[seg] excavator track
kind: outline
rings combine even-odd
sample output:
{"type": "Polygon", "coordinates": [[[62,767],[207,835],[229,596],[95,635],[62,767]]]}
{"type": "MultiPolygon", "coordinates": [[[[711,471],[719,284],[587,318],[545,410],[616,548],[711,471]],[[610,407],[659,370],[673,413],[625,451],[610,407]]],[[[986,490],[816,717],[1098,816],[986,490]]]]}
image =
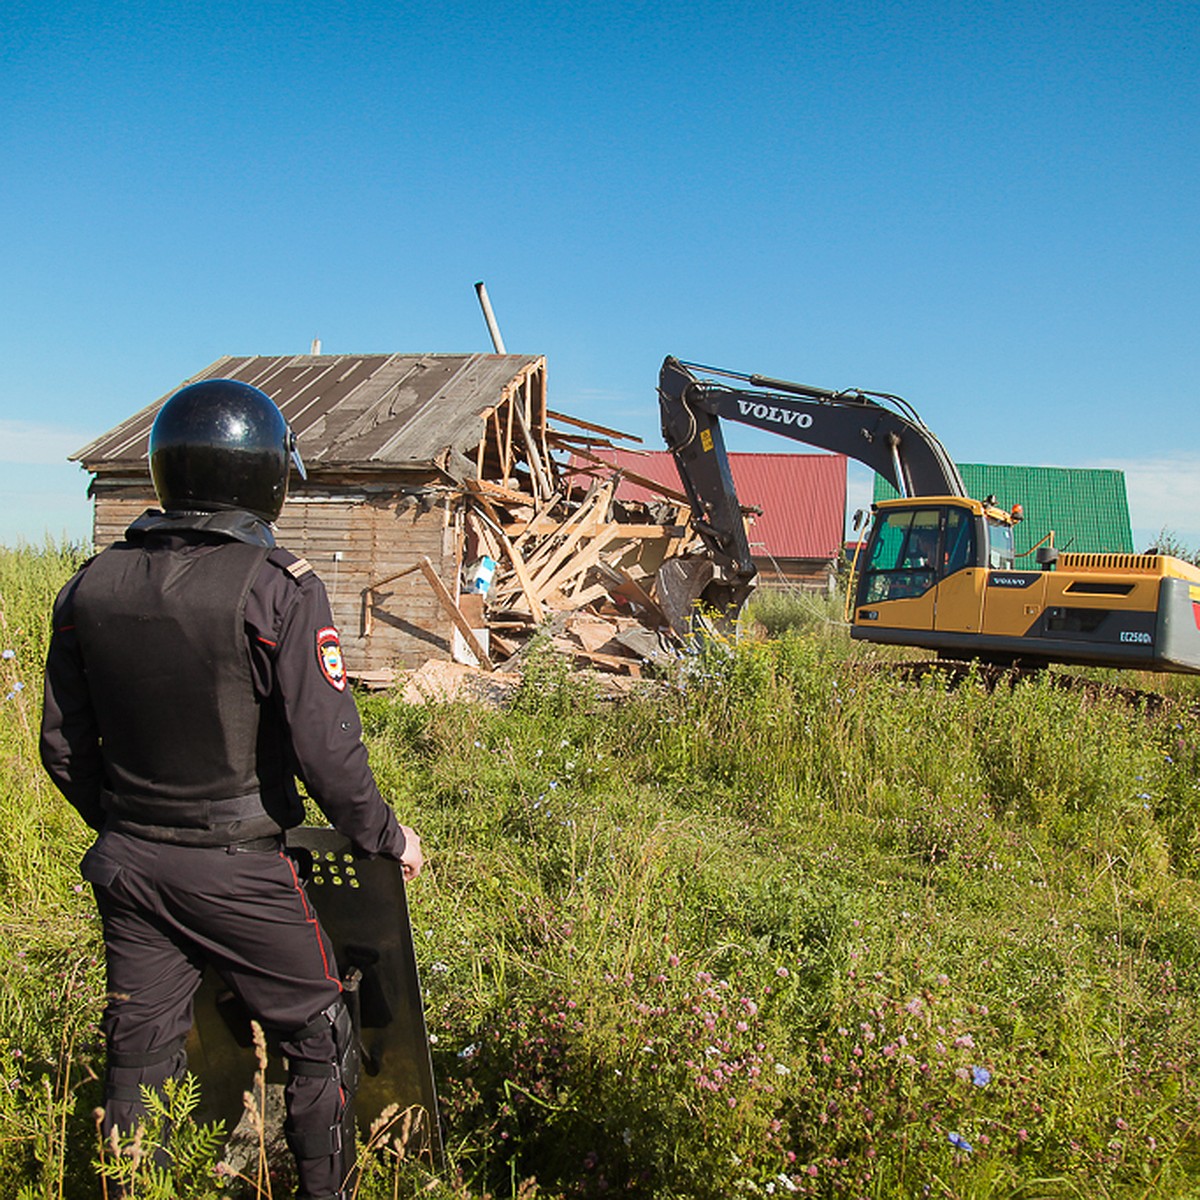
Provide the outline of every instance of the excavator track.
{"type": "Polygon", "coordinates": [[[1200,704],[1142,689],[1095,680],[1051,670],[1043,666],[986,663],[981,661],[945,659],[931,659],[886,663],[854,663],[856,667],[868,666],[906,680],[918,680],[931,675],[941,676],[952,688],[970,676],[976,679],[990,692],[1001,686],[1012,687],[1023,680],[1046,679],[1055,687],[1081,695],[1090,700],[1119,701],[1131,707],[1142,706],[1147,713],[1152,715],[1175,708],[1200,717],[1200,704]]]}

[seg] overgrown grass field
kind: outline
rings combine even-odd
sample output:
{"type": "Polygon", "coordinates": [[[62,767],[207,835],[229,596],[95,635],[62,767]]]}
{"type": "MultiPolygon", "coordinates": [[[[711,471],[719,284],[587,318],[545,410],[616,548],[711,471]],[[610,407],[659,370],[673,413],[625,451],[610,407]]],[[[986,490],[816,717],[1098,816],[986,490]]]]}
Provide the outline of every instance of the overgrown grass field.
{"type": "MultiPolygon", "coordinates": [[[[513,704],[501,710],[463,704],[405,705],[389,694],[359,698],[374,765],[384,792],[423,836],[430,865],[409,891],[450,1162],[438,1179],[380,1149],[368,1162],[359,1196],[638,1197],[1200,1197],[1200,724],[1192,681],[1170,681],[1174,703],[1153,711],[1032,681],[995,689],[902,681],[824,618],[728,649],[715,644],[630,700],[608,702],[560,660],[536,654],[513,704]]],[[[97,923],[76,871],[86,831],[38,772],[35,742],[49,599],[72,565],[69,551],[0,551],[0,754],[4,835],[0,842],[0,1193],[40,1198],[100,1196],[93,1115],[102,1060],[96,1028],[104,991],[97,923]]],[[[202,1166],[187,1185],[148,1180],[136,1195],[222,1196],[222,1183],[202,1166]]]]}

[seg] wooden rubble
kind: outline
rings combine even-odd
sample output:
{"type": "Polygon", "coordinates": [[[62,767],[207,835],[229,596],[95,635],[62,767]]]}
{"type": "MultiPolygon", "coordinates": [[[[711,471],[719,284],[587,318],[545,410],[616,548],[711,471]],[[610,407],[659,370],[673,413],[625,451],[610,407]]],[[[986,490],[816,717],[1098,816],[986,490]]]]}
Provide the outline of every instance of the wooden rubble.
{"type": "Polygon", "coordinates": [[[676,636],[658,595],[657,573],[664,562],[701,547],[689,528],[687,496],[628,470],[619,471],[595,451],[614,447],[613,439],[639,442],[639,438],[545,409],[541,396],[516,394],[489,416],[487,435],[476,455],[477,478],[466,480],[461,491],[459,563],[463,589],[471,567],[486,556],[497,564],[490,584],[483,593],[451,592],[426,557],[370,585],[363,596],[364,632],[369,636],[377,591],[407,575],[421,573],[457,631],[455,658],[492,672],[519,669],[523,650],[539,626],[548,632],[552,646],[582,666],[633,677],[640,677],[647,664],[670,654],[676,636]],[[661,499],[652,504],[616,500],[615,491],[622,476],[652,491],[661,499]],[[555,452],[574,458],[570,472],[554,458],[555,452]]]}

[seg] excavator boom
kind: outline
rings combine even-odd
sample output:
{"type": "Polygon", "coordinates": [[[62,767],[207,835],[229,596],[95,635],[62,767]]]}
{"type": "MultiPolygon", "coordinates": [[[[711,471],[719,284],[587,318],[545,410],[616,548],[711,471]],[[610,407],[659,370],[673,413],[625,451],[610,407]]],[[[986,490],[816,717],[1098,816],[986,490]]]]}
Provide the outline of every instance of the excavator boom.
{"type": "Polygon", "coordinates": [[[660,370],[659,399],[664,439],[676,454],[721,419],[735,421],[856,459],[886,478],[902,496],[949,495],[966,496],[966,489],[956,466],[940,442],[899,397],[853,389],[836,392],[756,375],[741,375],[686,363],[668,356],[660,370]],[[750,388],[739,388],[697,378],[692,369],[746,381],[750,388]]]}
{"type": "Polygon", "coordinates": [[[751,591],[756,573],[722,435],[721,420],[730,420],[858,459],[888,479],[902,495],[966,495],[965,488],[955,465],[934,435],[920,421],[916,414],[894,411],[905,403],[898,398],[854,390],[837,392],[757,375],[744,375],[666,358],[660,371],[658,392],[663,436],[672,453],[693,513],[693,525],[711,554],[717,577],[691,596],[718,610],[739,609],[751,591]],[[740,388],[697,377],[696,371],[747,383],[750,387],[740,388]]]}

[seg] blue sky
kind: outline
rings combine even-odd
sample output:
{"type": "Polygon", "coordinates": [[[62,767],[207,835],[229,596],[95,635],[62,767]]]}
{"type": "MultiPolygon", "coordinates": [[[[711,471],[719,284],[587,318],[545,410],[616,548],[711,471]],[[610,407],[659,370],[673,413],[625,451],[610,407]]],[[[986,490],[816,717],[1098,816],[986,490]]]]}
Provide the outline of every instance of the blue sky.
{"type": "MultiPolygon", "coordinates": [[[[1163,526],[1200,548],[1200,407],[1197,402],[1200,294],[1200,9],[1193,3],[1031,2],[598,3],[574,8],[548,3],[145,3],[9,2],[0,15],[0,237],[0,542],[89,534],[86,476],[64,456],[223,354],[306,352],[315,337],[329,353],[489,350],[472,284],[486,280],[509,351],[547,354],[552,406],[659,442],[654,384],[664,354],[836,388],[858,386],[905,395],[959,460],[1125,468],[1137,543],[1150,542],[1163,526]]],[[[732,449],[797,449],[772,436],[729,430],[732,449]]],[[[852,502],[867,499],[868,475],[852,471],[852,502]]]]}

